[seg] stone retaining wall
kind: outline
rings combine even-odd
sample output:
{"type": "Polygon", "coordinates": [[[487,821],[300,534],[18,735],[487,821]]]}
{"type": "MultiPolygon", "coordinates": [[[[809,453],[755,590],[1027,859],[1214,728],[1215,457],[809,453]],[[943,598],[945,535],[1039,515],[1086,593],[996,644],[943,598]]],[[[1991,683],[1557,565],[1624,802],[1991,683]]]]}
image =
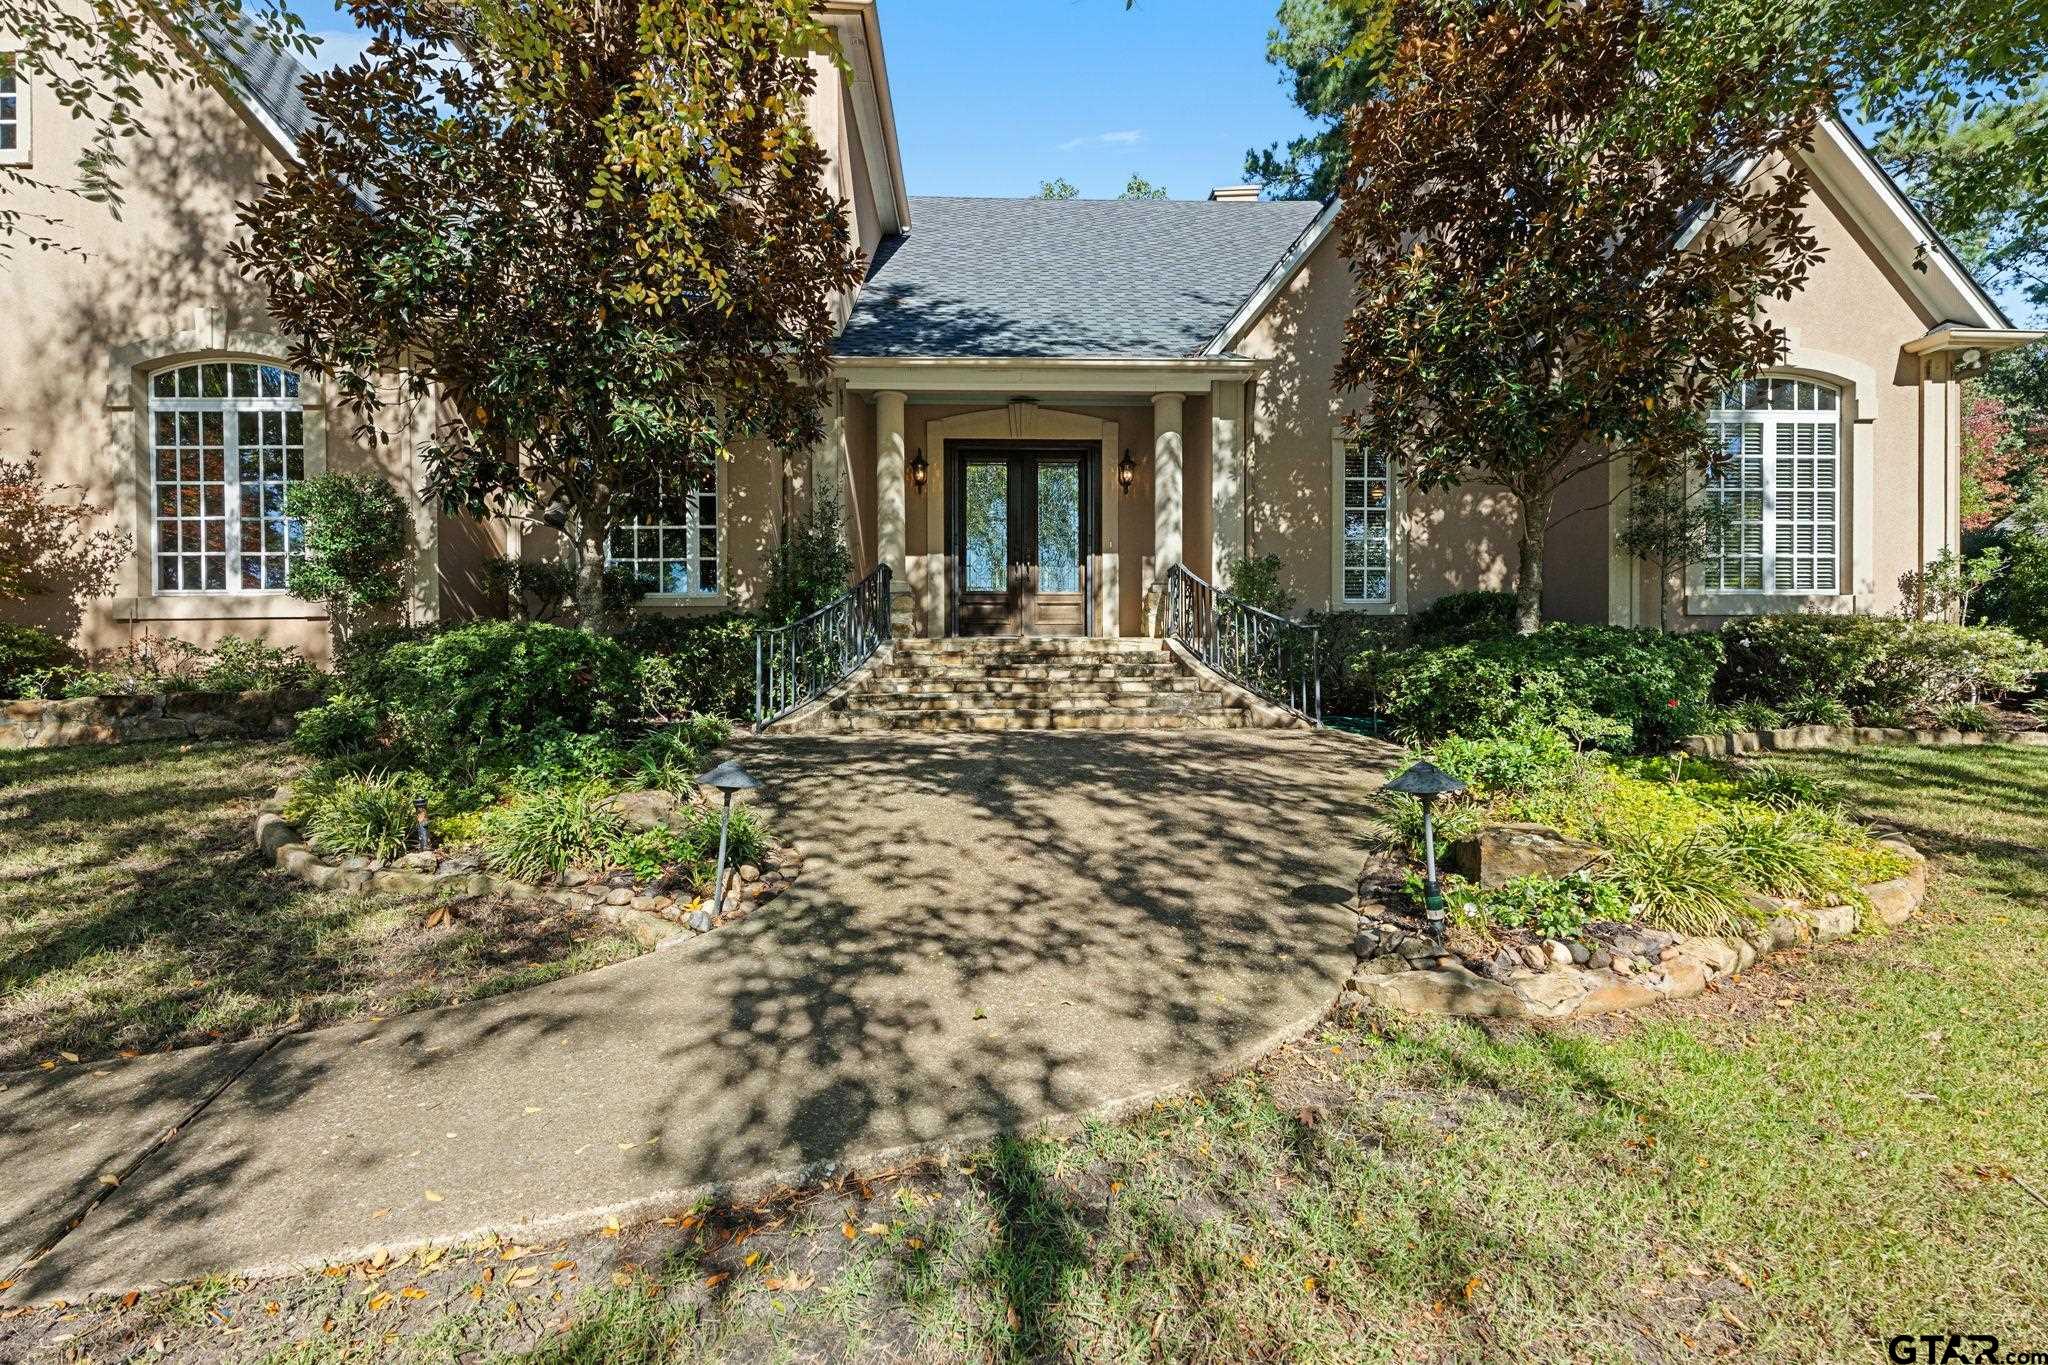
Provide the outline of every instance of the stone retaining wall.
{"type": "Polygon", "coordinates": [[[0,703],[0,750],[46,749],[83,745],[108,745],[147,740],[290,735],[297,713],[319,703],[320,695],[312,690],[280,689],[268,691],[114,695],[52,700],[11,700],[0,703]]]}
{"type": "Polygon", "coordinates": [[[1791,946],[1846,938],[1870,921],[1895,926],[1914,914],[1925,895],[1928,871],[1924,856],[1900,839],[1881,842],[1911,860],[1904,876],[1863,887],[1869,908],[1847,904],[1812,908],[1777,900],[1775,917],[1746,937],[1682,937],[1661,931],[1624,926],[1590,945],[1532,944],[1524,955],[1503,951],[1499,960],[1481,972],[1421,935],[1403,932],[1372,917],[1373,906],[1362,907],[1357,969],[1340,998],[1340,1008],[1373,1005],[1408,1014],[1521,1019],[1556,1019],[1590,1016],[1699,995],[1713,981],[1745,970],[1760,957],[1791,946]]]}
{"type": "Polygon", "coordinates": [[[1716,758],[1755,752],[1817,750],[1879,744],[1907,743],[1932,746],[1959,746],[2001,744],[2048,747],[2048,730],[1988,733],[1951,730],[1856,726],[1802,725],[1769,730],[1741,731],[1692,736],[1679,743],[1688,756],[1716,758]]]}

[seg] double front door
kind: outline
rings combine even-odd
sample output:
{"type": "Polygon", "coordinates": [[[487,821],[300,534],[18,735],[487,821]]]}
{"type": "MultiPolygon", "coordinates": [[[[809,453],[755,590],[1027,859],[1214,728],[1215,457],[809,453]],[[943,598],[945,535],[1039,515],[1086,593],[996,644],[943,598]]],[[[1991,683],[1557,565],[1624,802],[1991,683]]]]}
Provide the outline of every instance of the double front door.
{"type": "Polygon", "coordinates": [[[948,451],[948,535],[953,633],[964,635],[1086,635],[1091,633],[1089,559],[1097,540],[1094,468],[1099,455],[1093,447],[953,443],[948,451]]]}

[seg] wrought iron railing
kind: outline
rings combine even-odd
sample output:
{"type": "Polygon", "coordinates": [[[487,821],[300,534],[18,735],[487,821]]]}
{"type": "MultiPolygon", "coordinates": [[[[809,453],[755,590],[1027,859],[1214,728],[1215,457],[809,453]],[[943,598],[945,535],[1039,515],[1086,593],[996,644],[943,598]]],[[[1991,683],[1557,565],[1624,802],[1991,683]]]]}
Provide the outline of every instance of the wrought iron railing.
{"type": "Polygon", "coordinates": [[[755,732],[822,696],[872,656],[891,636],[891,569],[883,563],[838,599],[786,626],[765,629],[756,634],[755,732]]]}
{"type": "Polygon", "coordinates": [[[1207,666],[1268,701],[1321,725],[1320,640],[1317,628],[1253,606],[1215,588],[1178,564],[1169,570],[1165,606],[1165,630],[1207,666]]]}

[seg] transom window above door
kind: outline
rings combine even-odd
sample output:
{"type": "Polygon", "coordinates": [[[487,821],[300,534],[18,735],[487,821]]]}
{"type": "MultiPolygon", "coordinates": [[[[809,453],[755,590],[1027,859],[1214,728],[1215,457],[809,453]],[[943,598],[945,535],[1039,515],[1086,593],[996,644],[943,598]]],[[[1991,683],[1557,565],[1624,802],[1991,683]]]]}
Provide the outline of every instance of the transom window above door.
{"type": "Polygon", "coordinates": [[[1835,593],[1840,591],[1840,394],[1828,384],[1804,379],[1760,378],[1732,386],[1709,415],[1710,434],[1723,453],[1705,483],[1704,493],[1729,513],[1729,527],[1711,539],[1702,562],[1702,588],[1720,592],[1835,593]]]}
{"type": "Polygon", "coordinates": [[[301,528],[284,515],[285,489],[304,478],[305,440],[299,376],[288,368],[260,362],[206,361],[160,370],[150,378],[149,393],[155,588],[159,593],[281,592],[285,587],[289,557],[299,549],[301,528]]]}

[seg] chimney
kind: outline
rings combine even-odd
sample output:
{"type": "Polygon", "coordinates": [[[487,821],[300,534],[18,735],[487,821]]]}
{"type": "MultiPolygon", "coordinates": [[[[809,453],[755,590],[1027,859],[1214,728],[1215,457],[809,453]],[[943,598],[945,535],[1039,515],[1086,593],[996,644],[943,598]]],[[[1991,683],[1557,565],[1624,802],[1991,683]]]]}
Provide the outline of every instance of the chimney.
{"type": "Polygon", "coordinates": [[[1242,184],[1213,188],[1207,198],[1212,202],[1227,202],[1232,203],[1255,202],[1260,198],[1261,186],[1254,184],[1242,184]]]}

